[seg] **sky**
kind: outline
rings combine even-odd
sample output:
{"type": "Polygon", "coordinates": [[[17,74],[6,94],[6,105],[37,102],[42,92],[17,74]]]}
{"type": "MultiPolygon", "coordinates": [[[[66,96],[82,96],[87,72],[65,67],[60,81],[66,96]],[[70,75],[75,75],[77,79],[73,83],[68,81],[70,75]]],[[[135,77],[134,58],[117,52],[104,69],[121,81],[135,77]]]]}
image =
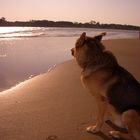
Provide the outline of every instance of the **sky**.
{"type": "Polygon", "coordinates": [[[48,20],[59,21],[65,21],[80,22],[84,23],[85,22],[90,22],[91,20],[102,23],[108,23],[125,24],[136,25],[140,26],[140,0],[0,0],[0,18],[4,17],[9,21],[16,21],[14,20],[23,21],[28,21],[33,19],[40,20],[44,19],[48,20]]]}

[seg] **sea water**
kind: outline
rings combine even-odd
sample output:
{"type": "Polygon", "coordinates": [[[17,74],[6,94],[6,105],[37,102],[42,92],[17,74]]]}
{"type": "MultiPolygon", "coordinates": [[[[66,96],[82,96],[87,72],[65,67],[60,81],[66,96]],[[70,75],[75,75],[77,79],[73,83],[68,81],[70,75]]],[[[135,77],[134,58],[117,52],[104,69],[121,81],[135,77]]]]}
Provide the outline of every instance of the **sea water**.
{"type": "Polygon", "coordinates": [[[104,37],[104,39],[115,39],[134,38],[138,38],[139,34],[138,31],[121,30],[105,29],[82,28],[55,28],[33,27],[0,27],[0,91],[7,89],[27,79],[46,72],[52,67],[57,64],[61,63],[70,59],[72,59],[72,57],[70,53],[70,49],[75,46],[74,45],[76,40],[80,35],[82,32],[86,32],[88,36],[92,36],[100,34],[102,32],[107,32],[107,36],[104,37]]]}

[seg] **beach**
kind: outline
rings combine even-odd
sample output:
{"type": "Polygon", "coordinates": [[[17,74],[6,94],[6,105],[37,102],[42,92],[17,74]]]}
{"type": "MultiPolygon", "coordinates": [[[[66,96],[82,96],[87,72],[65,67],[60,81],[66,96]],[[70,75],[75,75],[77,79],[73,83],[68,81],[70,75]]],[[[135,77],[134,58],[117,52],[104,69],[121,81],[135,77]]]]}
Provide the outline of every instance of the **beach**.
{"type": "MultiPolygon", "coordinates": [[[[80,76],[81,70],[71,56],[71,60],[67,61],[54,67],[48,72],[34,77],[25,81],[10,89],[4,91],[0,93],[0,100],[1,104],[0,109],[0,139],[3,140],[90,140],[88,139],[97,140],[110,140],[108,133],[108,131],[114,129],[109,123],[105,123],[100,133],[96,134],[91,134],[86,132],[86,127],[90,125],[95,123],[97,107],[94,101],[94,97],[83,88],[80,80],[80,76]]],[[[103,43],[107,49],[112,51],[117,58],[120,65],[126,68],[129,72],[133,74],[138,81],[140,81],[140,67],[139,63],[140,45],[140,40],[136,39],[118,39],[114,40],[107,40],[103,41],[103,43]]]]}

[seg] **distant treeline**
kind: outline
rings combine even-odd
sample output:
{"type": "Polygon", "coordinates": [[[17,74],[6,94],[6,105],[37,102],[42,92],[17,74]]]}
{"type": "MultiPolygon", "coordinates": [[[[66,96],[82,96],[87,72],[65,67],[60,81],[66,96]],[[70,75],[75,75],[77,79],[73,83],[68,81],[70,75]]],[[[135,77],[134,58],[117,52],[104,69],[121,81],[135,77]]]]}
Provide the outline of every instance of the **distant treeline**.
{"type": "Polygon", "coordinates": [[[20,26],[24,27],[22,26],[31,27],[75,27],[79,28],[77,27],[84,28],[94,28],[111,29],[116,29],[133,30],[139,30],[139,27],[137,26],[130,25],[114,24],[101,24],[100,22],[92,21],[85,23],[74,22],[66,21],[56,21],[42,20],[38,20],[22,21],[17,21],[11,22],[13,21],[8,21],[3,17],[1,18],[0,19],[0,26],[20,26]]]}

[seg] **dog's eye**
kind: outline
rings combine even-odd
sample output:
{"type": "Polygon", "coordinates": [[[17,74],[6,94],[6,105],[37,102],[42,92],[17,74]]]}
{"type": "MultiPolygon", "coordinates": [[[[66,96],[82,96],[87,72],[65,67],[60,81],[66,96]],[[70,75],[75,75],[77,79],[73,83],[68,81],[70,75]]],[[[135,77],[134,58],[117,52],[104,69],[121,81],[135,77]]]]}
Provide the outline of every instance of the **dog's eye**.
{"type": "Polygon", "coordinates": [[[80,46],[79,42],[76,42],[75,46],[78,47],[80,46]]]}
{"type": "Polygon", "coordinates": [[[82,41],[78,41],[77,43],[76,41],[76,45],[75,43],[76,48],[81,47],[87,42],[85,41],[80,42],[82,41]]]}

